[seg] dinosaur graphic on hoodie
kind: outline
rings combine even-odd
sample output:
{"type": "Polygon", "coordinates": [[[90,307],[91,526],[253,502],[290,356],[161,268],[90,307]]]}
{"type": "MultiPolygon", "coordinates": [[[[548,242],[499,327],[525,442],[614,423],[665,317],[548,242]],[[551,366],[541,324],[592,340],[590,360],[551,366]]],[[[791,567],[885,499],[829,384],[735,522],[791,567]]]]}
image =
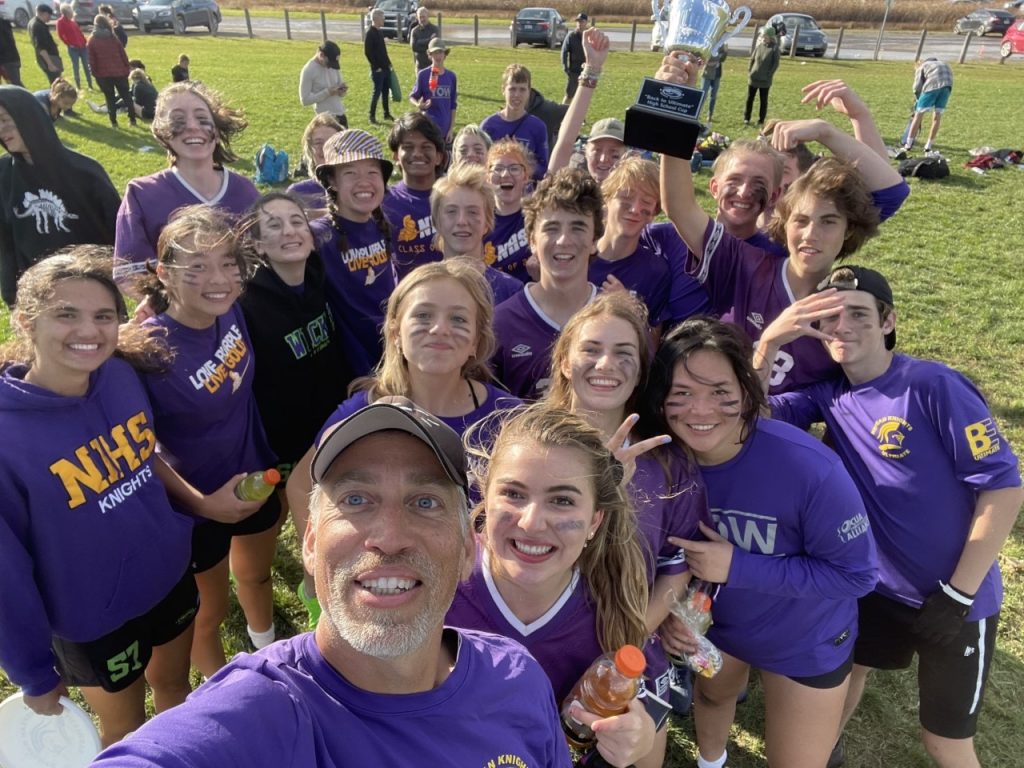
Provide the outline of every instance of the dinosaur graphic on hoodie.
{"type": "MultiPolygon", "coordinates": [[[[82,244],[113,245],[116,215],[120,202],[119,196],[104,168],[93,159],[67,149],[61,142],[52,121],[31,92],[17,86],[0,86],[0,105],[9,115],[19,132],[26,151],[6,154],[0,158],[0,295],[8,306],[14,305],[17,280],[24,271],[46,256],[69,245],[82,244]]],[[[0,131],[0,145],[4,134],[0,131]]]]}

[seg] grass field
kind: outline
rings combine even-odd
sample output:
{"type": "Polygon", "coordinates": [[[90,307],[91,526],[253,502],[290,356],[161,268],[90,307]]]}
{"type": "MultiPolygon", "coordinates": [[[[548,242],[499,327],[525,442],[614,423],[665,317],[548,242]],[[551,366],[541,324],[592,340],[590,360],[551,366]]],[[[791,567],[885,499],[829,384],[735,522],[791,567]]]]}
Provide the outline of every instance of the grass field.
{"type": "MultiPolygon", "coordinates": [[[[913,194],[901,212],[855,259],[887,272],[895,289],[902,351],[939,359],[967,373],[986,393],[1009,441],[1024,448],[1024,395],[1019,384],[1024,367],[1024,281],[1018,235],[1024,228],[1022,206],[1023,172],[1012,168],[980,176],[961,168],[969,148],[981,145],[1012,147],[1020,141],[1021,67],[1014,65],[976,64],[955,67],[956,87],[937,145],[950,159],[953,176],[941,182],[912,182],[913,194]]],[[[312,113],[297,103],[297,73],[315,49],[315,43],[255,41],[203,36],[134,35],[128,55],[144,59],[159,88],[169,80],[168,71],[182,50],[191,55],[193,76],[223,90],[233,104],[245,107],[251,124],[235,146],[243,159],[235,169],[251,175],[253,153],[266,140],[298,157],[300,134],[312,113]]],[[[997,653],[977,744],[984,766],[1019,766],[1024,749],[1024,716],[1017,697],[1024,688],[1024,550],[1020,525],[1001,558],[1007,590],[997,653]]],[[[902,132],[911,103],[912,64],[784,60],[772,91],[770,116],[809,117],[813,110],[798,105],[800,86],[819,78],[844,78],[866,97],[890,143],[902,132]]],[[[909,768],[929,764],[916,738],[916,690],[911,673],[877,675],[847,735],[848,766],[909,768]]],[[[564,85],[556,51],[455,48],[448,62],[459,78],[459,123],[478,121],[500,107],[499,75],[513,57],[531,68],[537,88],[557,101],[564,85]]],[[[165,158],[146,128],[111,130],[104,115],[94,115],[82,104],[80,118],[60,120],[58,131],[70,147],[101,160],[119,189],[129,179],[164,167],[165,158]]],[[[620,114],[635,99],[641,77],[654,73],[657,55],[613,53],[598,88],[591,114],[596,118],[620,114]]],[[[298,602],[291,592],[300,575],[291,525],[280,543],[275,586],[279,633],[290,634],[302,628],[298,602]]],[[[761,697],[755,681],[749,702],[740,706],[730,764],[739,768],[763,765],[761,697]]],[[[745,61],[739,56],[727,60],[714,127],[734,138],[754,135],[741,125],[745,61]]],[[[371,86],[360,48],[343,44],[342,69],[351,86],[347,102],[353,127],[364,127],[371,86]]],[[[692,766],[695,752],[689,719],[674,722],[667,766],[692,766]]],[[[245,623],[236,607],[225,627],[229,653],[245,649],[245,623]]],[[[41,89],[45,82],[20,32],[26,85],[41,89]]],[[[406,93],[413,77],[405,48],[391,49],[406,93]]],[[[0,674],[0,699],[13,690],[0,674]]]]}

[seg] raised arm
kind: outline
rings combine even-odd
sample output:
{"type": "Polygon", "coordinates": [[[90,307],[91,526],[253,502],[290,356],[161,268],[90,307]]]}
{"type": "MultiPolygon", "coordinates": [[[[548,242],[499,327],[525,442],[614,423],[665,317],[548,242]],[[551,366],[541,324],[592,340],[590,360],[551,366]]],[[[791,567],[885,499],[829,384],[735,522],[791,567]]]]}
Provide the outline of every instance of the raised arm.
{"type": "MultiPolygon", "coordinates": [[[[699,259],[702,255],[704,234],[711,219],[698,203],[695,193],[689,161],[664,155],[661,159],[660,180],[662,207],[691,252],[699,259]]],[[[663,58],[661,66],[655,75],[656,79],[683,85],[692,85],[696,75],[696,66],[686,58],[678,58],[671,54],[663,58]]]]}
{"type": "MultiPolygon", "coordinates": [[[[585,119],[594,94],[595,87],[579,86],[576,91],[563,120],[548,165],[548,174],[567,166],[571,157],[577,136],[585,119]]],[[[584,72],[595,75],[601,75],[610,47],[609,37],[592,26],[583,33],[583,43],[585,58],[584,72]]],[[[563,52],[563,69],[565,65],[563,52]]]]}
{"type": "Polygon", "coordinates": [[[870,148],[888,163],[887,149],[869,108],[857,93],[842,80],[820,80],[809,84],[802,89],[803,96],[801,104],[814,103],[818,110],[831,105],[836,111],[849,117],[856,139],[870,148]]]}

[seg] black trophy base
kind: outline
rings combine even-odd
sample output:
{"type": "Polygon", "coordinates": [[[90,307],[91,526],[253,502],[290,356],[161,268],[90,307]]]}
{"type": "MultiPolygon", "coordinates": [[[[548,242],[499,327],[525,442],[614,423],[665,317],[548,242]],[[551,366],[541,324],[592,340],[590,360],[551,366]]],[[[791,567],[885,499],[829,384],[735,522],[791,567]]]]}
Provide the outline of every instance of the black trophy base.
{"type": "Polygon", "coordinates": [[[703,127],[697,120],[677,115],[670,115],[635,105],[626,109],[625,119],[624,143],[629,147],[636,147],[687,160],[691,159],[698,139],[703,127]]]}

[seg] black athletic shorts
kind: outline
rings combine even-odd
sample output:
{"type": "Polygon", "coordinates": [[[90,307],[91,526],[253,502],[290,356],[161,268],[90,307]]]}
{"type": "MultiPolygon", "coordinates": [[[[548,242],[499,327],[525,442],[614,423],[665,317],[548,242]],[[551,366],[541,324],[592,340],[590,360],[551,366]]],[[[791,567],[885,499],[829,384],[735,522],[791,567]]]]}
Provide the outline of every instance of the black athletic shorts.
{"type": "Polygon", "coordinates": [[[824,690],[836,688],[844,683],[852,670],[854,661],[853,651],[835,670],[817,675],[800,677],[789,675],[788,678],[804,686],[824,690]]]}
{"type": "Polygon", "coordinates": [[[903,669],[910,666],[914,654],[918,653],[919,716],[921,724],[925,729],[939,736],[952,739],[973,738],[994,651],[999,612],[978,621],[965,623],[959,635],[946,646],[925,642],[911,630],[920,609],[890,599],[875,592],[859,599],[859,634],[855,646],[854,659],[857,664],[876,669],[903,669]]]}
{"type": "Polygon", "coordinates": [[[192,534],[192,573],[201,573],[214,567],[228,555],[232,537],[260,533],[272,528],[278,521],[281,515],[281,503],[275,491],[256,512],[239,522],[230,524],[212,521],[200,522],[194,526],[192,534]]]}
{"type": "Polygon", "coordinates": [[[80,643],[53,636],[52,645],[63,682],[70,685],[92,687],[100,686],[111,694],[126,689],[142,675],[151,657],[153,648],[167,643],[181,635],[192,623],[199,607],[199,596],[194,577],[190,570],[158,604],[144,614],[128,621],[119,628],[96,640],[80,643]]]}

